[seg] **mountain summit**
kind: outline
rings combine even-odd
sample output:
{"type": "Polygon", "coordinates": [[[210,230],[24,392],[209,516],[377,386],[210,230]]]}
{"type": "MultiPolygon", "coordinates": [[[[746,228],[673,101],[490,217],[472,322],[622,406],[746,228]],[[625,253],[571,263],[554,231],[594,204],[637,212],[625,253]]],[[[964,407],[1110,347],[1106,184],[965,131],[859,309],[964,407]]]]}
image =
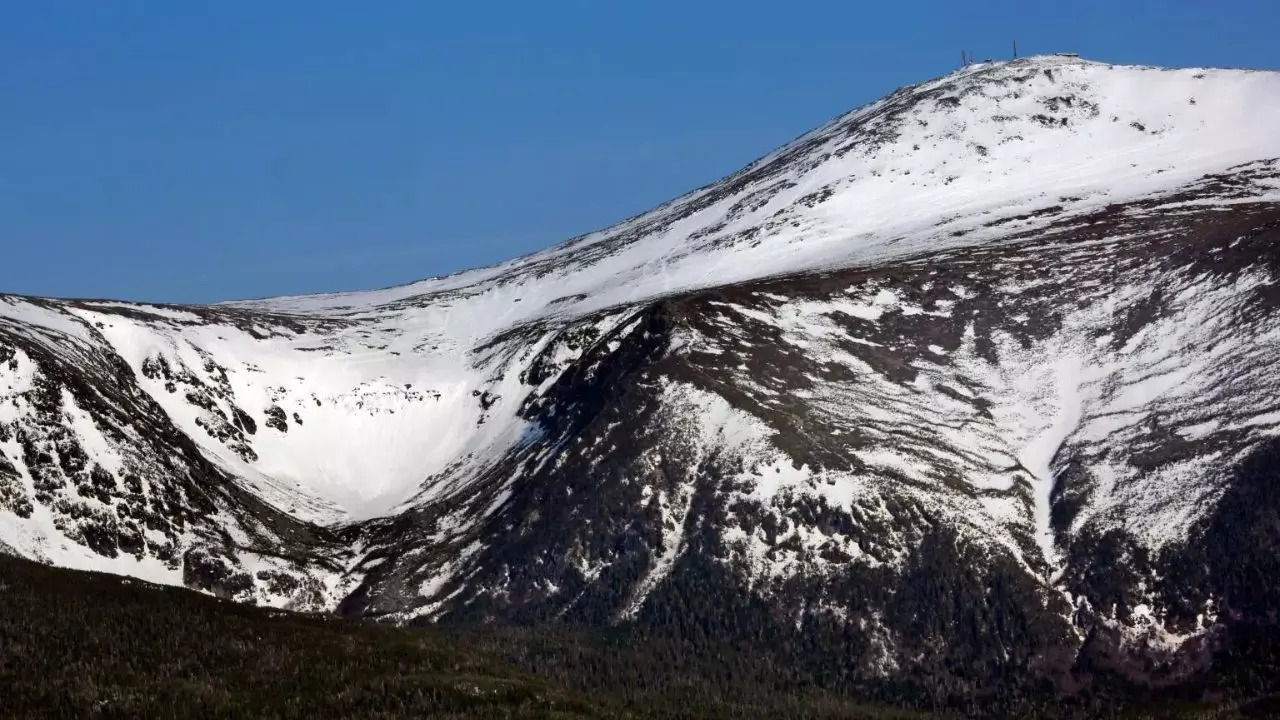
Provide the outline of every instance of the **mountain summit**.
{"type": "Polygon", "coordinates": [[[936,80],[905,88],[837,118],[723,179],[612,227],[498,266],[375,292],[284,298],[242,304],[247,307],[313,314],[344,313],[437,293],[464,291],[471,296],[496,284],[527,296],[518,312],[511,310],[506,297],[494,297],[498,312],[482,312],[478,335],[548,314],[579,313],[693,289],[781,274],[857,265],[1001,239],[1005,230],[991,227],[991,220],[1041,213],[1043,223],[1175,188],[1246,163],[1280,156],[1280,136],[1273,123],[1280,111],[1280,74],[1268,72],[1130,67],[1052,56],[973,65],[936,80]]]}
{"type": "Polygon", "coordinates": [[[250,602],[411,622],[472,619],[632,626],[688,639],[706,632],[767,642],[854,684],[954,677],[954,688],[995,688],[1012,677],[1074,686],[1101,672],[1156,686],[1205,676],[1246,631],[1274,630],[1280,401],[1280,73],[1206,69],[1169,70],[1043,57],[974,65],[851,111],[720,181],[615,226],[505,264],[383,290],[191,306],[0,296],[0,549],[69,568],[101,569],[250,602]]]}

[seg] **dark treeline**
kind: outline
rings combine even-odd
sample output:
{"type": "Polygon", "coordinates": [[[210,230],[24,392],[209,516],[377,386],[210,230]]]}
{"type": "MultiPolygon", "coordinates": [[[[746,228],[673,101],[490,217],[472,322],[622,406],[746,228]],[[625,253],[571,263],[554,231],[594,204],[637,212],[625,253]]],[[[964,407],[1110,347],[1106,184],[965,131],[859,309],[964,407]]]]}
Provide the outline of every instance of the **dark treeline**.
{"type": "Polygon", "coordinates": [[[866,705],[818,693],[782,694],[732,692],[733,677],[689,677],[687,693],[678,679],[654,680],[680,649],[669,646],[619,652],[612,638],[559,628],[532,631],[399,629],[351,620],[281,612],[230,603],[185,590],[159,587],[117,577],[51,568],[0,554],[0,717],[218,718],[658,718],[662,717],[827,718],[915,718],[921,715],[866,705]],[[568,688],[559,678],[580,675],[590,692],[568,688]]]}
{"type": "MultiPolygon", "coordinates": [[[[922,674],[875,686],[846,684],[832,632],[779,633],[747,596],[735,599],[689,587],[666,600],[668,622],[650,620],[604,630],[548,622],[531,626],[455,624],[434,628],[392,628],[359,621],[281,612],[229,603],[192,592],[108,576],[54,569],[0,554],[0,717],[192,718],[207,717],[680,718],[900,718],[994,716],[1015,717],[1272,717],[1275,700],[1203,702],[1203,687],[1155,696],[1128,685],[1099,683],[1088,692],[1066,698],[1013,677],[1002,692],[979,694],[954,684],[957,673],[922,674]],[[720,617],[719,625],[698,630],[678,617],[720,617]],[[697,602],[718,602],[717,609],[684,607],[697,602]]],[[[1243,672],[1266,675],[1274,668],[1259,666],[1256,658],[1275,655],[1275,637],[1260,632],[1240,649],[1243,672]]]]}

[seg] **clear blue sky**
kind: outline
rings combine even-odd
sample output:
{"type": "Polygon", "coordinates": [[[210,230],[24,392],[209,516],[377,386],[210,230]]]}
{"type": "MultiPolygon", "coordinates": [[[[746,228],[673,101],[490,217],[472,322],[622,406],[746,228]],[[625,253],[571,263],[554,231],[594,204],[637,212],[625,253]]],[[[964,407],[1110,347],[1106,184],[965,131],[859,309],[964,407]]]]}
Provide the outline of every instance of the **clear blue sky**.
{"type": "Polygon", "coordinates": [[[982,57],[1007,57],[1014,37],[1025,54],[1070,49],[1100,60],[1157,64],[1277,67],[1280,3],[1275,0],[1149,0],[840,2],[668,1],[627,2],[380,0],[376,2],[12,0],[0,14],[0,292],[192,302],[381,286],[505,259],[615,221],[721,176],[841,111],[956,67],[962,46],[982,57]]]}

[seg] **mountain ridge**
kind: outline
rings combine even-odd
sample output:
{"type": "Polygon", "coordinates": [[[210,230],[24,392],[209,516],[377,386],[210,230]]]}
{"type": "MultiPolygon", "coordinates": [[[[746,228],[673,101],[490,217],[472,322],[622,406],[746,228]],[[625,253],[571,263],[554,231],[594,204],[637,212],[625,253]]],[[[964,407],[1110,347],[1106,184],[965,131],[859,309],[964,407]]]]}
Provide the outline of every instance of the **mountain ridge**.
{"type": "MultiPolygon", "coordinates": [[[[635,225],[653,224],[652,219],[661,217],[669,210],[678,209],[724,192],[725,187],[739,185],[787,156],[810,155],[816,140],[827,140],[838,129],[871,137],[869,144],[873,146],[882,142],[891,145],[900,138],[879,138],[874,136],[884,131],[878,125],[891,125],[896,118],[885,120],[884,115],[902,114],[903,109],[913,111],[913,116],[920,116],[920,106],[931,100],[943,112],[925,113],[926,121],[946,121],[953,112],[974,111],[962,105],[961,94],[999,109],[1001,102],[1014,103],[1014,109],[1025,110],[1029,108],[1059,113],[1050,124],[1048,115],[1040,112],[1028,113],[1026,119],[1042,129],[1066,125],[1063,120],[1070,122],[1072,115],[1100,117],[1100,110],[1088,101],[1087,97],[1077,98],[1086,102],[1085,108],[1071,108],[1073,99],[1060,94],[1029,95],[1043,87],[1015,87],[1003,97],[987,97],[982,94],[992,90],[1004,90],[1007,85],[1033,83],[1040,80],[1048,84],[1062,83],[1068,88],[1086,86],[1093,79],[1111,74],[1132,76],[1119,81],[1124,91],[1141,96],[1132,86],[1146,80],[1160,81],[1177,89],[1167,90],[1193,111],[1198,106],[1194,93],[1194,80],[1205,80],[1210,73],[1219,75],[1224,85],[1255,84],[1267,92],[1262,98],[1265,103],[1273,103],[1278,75],[1271,71],[1201,69],[1170,70],[1143,66],[1127,66],[1111,65],[1074,58],[1040,56],[1013,61],[970,65],[944,77],[899,89],[885,98],[860,107],[837,117],[825,125],[802,135],[781,148],[750,163],[744,169],[721,180],[691,191],[654,209],[634,216],[603,230],[587,233],[542,251],[535,252],[518,259],[474,271],[467,271],[364,293],[332,293],[240,302],[251,307],[264,303],[288,308],[290,299],[298,301],[293,310],[306,309],[305,299],[346,298],[366,300],[366,304],[377,304],[382,292],[396,290],[389,297],[412,296],[412,289],[435,291],[456,289],[455,285],[466,286],[465,280],[480,278],[503,269],[535,266],[569,252],[580,251],[626,234],[625,230],[635,225]],[[1171,79],[1162,77],[1167,75],[1177,76],[1171,79]]],[[[1243,99],[1236,96],[1216,123],[1220,126],[1228,122],[1239,123],[1230,127],[1239,135],[1224,144],[1237,152],[1235,158],[1244,163],[1280,156],[1280,148],[1265,122],[1240,118],[1253,114],[1237,106],[1243,99]],[[1246,151],[1238,155],[1240,147],[1246,151]]],[[[1179,179],[1162,178],[1146,185],[1136,183],[1138,191],[1120,195],[1116,200],[1131,200],[1141,196],[1141,190],[1149,188],[1156,191],[1178,186],[1206,174],[1206,166],[1225,170],[1235,163],[1223,159],[1220,146],[1211,149],[1214,159],[1203,163],[1191,163],[1188,158],[1180,158],[1179,179]]],[[[1139,117],[1126,117],[1122,127],[1138,123],[1143,129],[1128,127],[1140,138],[1147,136],[1157,138],[1157,144],[1164,142],[1162,130],[1151,119],[1152,128],[1148,130],[1139,117]]],[[[970,140],[949,136],[965,129],[966,119],[962,118],[953,124],[946,125],[942,132],[925,136],[934,140],[970,140]]],[[[843,157],[854,157],[853,150],[867,152],[857,141],[867,143],[866,139],[854,137],[852,144],[829,146],[843,157]]],[[[912,204],[921,204],[920,195],[928,196],[923,190],[894,190],[912,204]]],[[[1170,172],[1171,168],[1141,167],[1135,174],[1163,175],[1170,172]]],[[[855,166],[852,173],[842,167],[836,168],[836,174],[855,176],[868,168],[855,166]]],[[[1020,118],[995,112],[995,124],[1007,123],[1020,118]]],[[[829,198],[833,191],[808,178],[805,182],[816,190],[825,191],[829,198]]],[[[957,157],[944,155],[931,157],[922,162],[955,161],[957,157]]],[[[766,187],[764,196],[758,193],[755,202],[770,200],[768,193],[776,193],[777,189],[766,187]]],[[[1042,209],[1053,206],[1053,202],[1037,201],[1029,209],[1042,209]]],[[[1273,108],[1264,103],[1257,114],[1265,118],[1273,108]]],[[[818,268],[802,264],[787,270],[799,272],[818,268]]],[[[1005,142],[1019,143],[1025,140],[1012,132],[1005,142]]],[[[1181,110],[1185,108],[1160,106],[1160,110],[1181,110]]],[[[925,191],[933,191],[938,188],[921,183],[925,191]]],[[[876,177],[883,178],[886,173],[872,169],[876,177]]],[[[795,197],[803,196],[804,192],[798,190],[790,194],[795,197]]],[[[750,274],[740,279],[755,279],[759,274],[750,274]]],[[[1097,207],[1098,202],[1083,204],[1088,208],[1097,207]]],[[[872,228],[879,234],[885,235],[884,228],[872,228]]],[[[866,204],[866,198],[853,198],[861,204],[866,204]]],[[[751,248],[737,247],[741,255],[751,248]]],[[[999,150],[996,142],[986,151],[999,150]]],[[[1145,88],[1147,95],[1160,95],[1145,88]]],[[[870,147],[873,156],[880,148],[870,147]]],[[[1112,124],[1119,123],[1120,119],[1117,114],[1112,124]]],[[[1020,203],[1019,208],[1028,209],[1026,203],[1020,203]]],[[[944,177],[943,185],[953,182],[944,177]]],[[[858,187],[858,191],[865,194],[866,188],[858,187]]],[[[1196,134],[1192,129],[1183,134],[1196,134]]],[[[735,215],[732,207],[727,215],[735,215]]],[[[1121,112],[1136,112],[1129,108],[1121,112]]],[[[678,232],[672,234],[683,240],[678,232]]],[[[926,165],[926,171],[935,169],[926,165]]],[[[1073,163],[1080,158],[1070,158],[1073,163]]],[[[817,198],[809,198],[812,204],[817,198]]],[[[907,136],[913,141],[918,138],[907,136]]]]}
{"type": "Polygon", "coordinates": [[[1059,57],[974,65],[847,113],[728,177],[612,227],[492,268],[368,292],[186,306],[0,297],[0,545],[52,564],[127,574],[250,602],[411,623],[495,622],[630,626],[690,639],[708,633],[773,642],[803,662],[833,662],[835,682],[955,682],[954,688],[989,689],[1009,674],[1071,687],[1105,670],[1137,683],[1176,684],[1209,673],[1245,625],[1266,627],[1267,590],[1240,584],[1240,573],[1266,576],[1273,502],[1264,502],[1269,453],[1280,433],[1280,382],[1269,362],[1280,350],[1280,135],[1266,119],[1280,116],[1280,72],[1137,69],[1059,57]],[[1252,542],[1233,527],[1258,528],[1252,542]]]}

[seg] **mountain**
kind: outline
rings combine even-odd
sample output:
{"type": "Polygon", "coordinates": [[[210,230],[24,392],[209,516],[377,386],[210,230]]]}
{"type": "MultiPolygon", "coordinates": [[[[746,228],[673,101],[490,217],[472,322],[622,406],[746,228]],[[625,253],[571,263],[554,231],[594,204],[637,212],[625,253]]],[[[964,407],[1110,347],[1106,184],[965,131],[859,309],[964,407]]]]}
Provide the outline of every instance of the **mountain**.
{"type": "Polygon", "coordinates": [[[835,688],[926,688],[935,704],[1049,685],[1067,691],[1112,680],[1150,688],[1226,680],[1257,690],[1268,675],[1247,670],[1280,658],[1279,593],[1280,317],[1280,73],[1117,66],[1058,56],[971,65],[845,114],[728,177],[619,224],[503,265],[383,290],[193,306],[0,296],[0,549],[62,567],[108,571],[254,603],[411,623],[501,623],[612,626],[693,643],[732,638],[770,649],[796,675],[835,688]]]}

